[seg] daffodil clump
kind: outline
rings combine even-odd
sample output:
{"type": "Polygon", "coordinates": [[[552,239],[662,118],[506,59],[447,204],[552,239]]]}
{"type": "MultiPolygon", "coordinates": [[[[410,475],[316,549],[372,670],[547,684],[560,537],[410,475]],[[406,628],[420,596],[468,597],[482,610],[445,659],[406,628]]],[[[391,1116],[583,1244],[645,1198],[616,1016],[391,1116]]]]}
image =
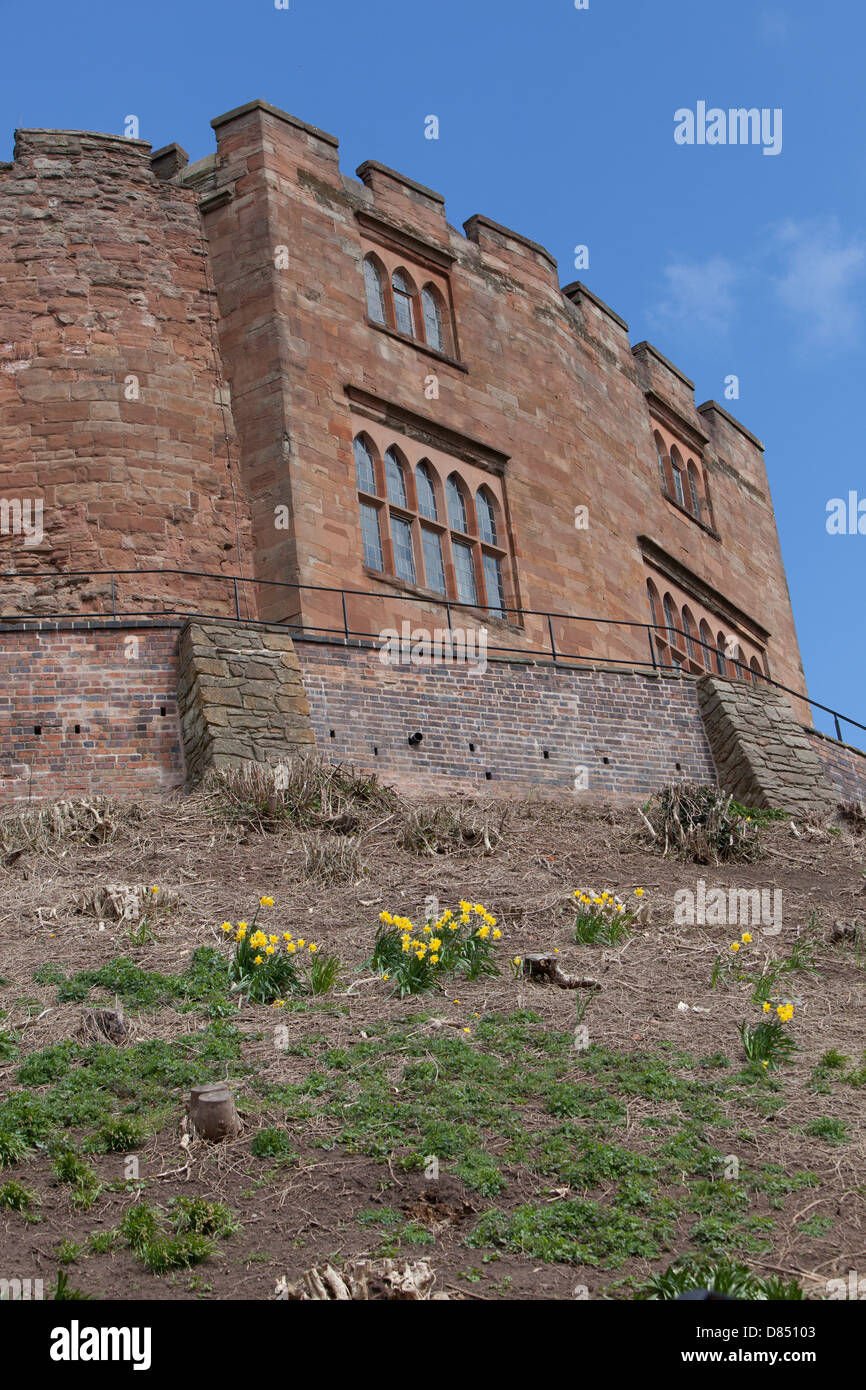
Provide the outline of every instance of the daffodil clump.
{"type": "Polygon", "coordinates": [[[753,985],[752,1001],[757,1004],[771,1005],[777,992],[781,977],[792,969],[812,967],[799,965],[794,957],[760,961],[756,960],[755,955],[753,938],[750,932],[744,931],[738,939],[731,942],[726,956],[717,956],[714,963],[710,986],[714,989],[720,984],[727,984],[732,979],[753,985]]]}
{"type": "Polygon", "coordinates": [[[372,957],[368,965],[402,997],[431,989],[445,978],[459,972],[471,980],[500,974],[494,956],[502,934],[496,919],[482,904],[461,901],[457,913],[447,908],[436,920],[428,920],[419,931],[409,918],[382,911],[372,957]]]}
{"type": "Polygon", "coordinates": [[[274,899],[262,896],[252,922],[222,922],[221,930],[233,940],[233,952],[229,970],[232,990],[255,1002],[281,1007],[288,995],[323,994],[331,988],[339,972],[339,961],[335,955],[323,956],[318,944],[287,931],[280,933],[265,933],[257,924],[261,909],[274,907],[274,899]]]}
{"type": "Polygon", "coordinates": [[[606,890],[600,894],[582,889],[575,889],[574,895],[577,911],[574,927],[576,942],[584,944],[616,945],[628,935],[628,928],[637,915],[645,891],[638,887],[634,892],[637,903],[629,905],[617,895],[606,890]]]}
{"type": "Polygon", "coordinates": [[[743,949],[752,945],[752,935],[748,932],[743,932],[742,937],[730,943],[728,952],[724,955],[717,955],[714,961],[711,978],[711,988],[715,989],[722,985],[727,985],[731,978],[741,981],[752,979],[743,968],[747,963],[748,951],[743,949]]]}
{"type": "Polygon", "coordinates": [[[751,1025],[744,1021],[738,1029],[747,1059],[753,1067],[762,1071],[771,1070],[792,1059],[793,1053],[799,1050],[797,1043],[786,1030],[786,1026],[794,1016],[794,1006],[789,1000],[774,1007],[769,1001],[765,1000],[762,1005],[762,1011],[765,1016],[761,1022],[751,1025]]]}

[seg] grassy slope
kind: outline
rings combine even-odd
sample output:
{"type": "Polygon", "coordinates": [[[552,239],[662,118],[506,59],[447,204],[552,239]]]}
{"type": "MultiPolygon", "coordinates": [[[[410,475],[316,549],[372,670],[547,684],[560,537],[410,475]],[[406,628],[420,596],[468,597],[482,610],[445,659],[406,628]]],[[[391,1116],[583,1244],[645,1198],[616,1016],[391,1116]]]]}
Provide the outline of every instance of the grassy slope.
{"type": "Polygon", "coordinates": [[[312,825],[345,809],[343,802],[311,811],[300,830],[266,807],[264,824],[229,810],[224,797],[199,795],[170,803],[111,809],[104,827],[5,825],[0,872],[0,1144],[4,1277],[58,1277],[96,1297],[266,1298],[281,1274],[294,1279],[315,1262],[378,1253],[430,1260],[440,1288],[485,1297],[629,1297],[681,1254],[742,1261],[759,1275],[798,1276],[807,1296],[821,1296],[863,1253],[863,944],[825,940],[834,918],[852,919],[863,900],[863,841],[842,826],[795,834],[786,821],[761,828],[762,858],[717,868],[664,859],[650,846],[637,811],[561,802],[514,802],[491,854],[480,844],[446,855],[417,854],[400,843],[408,812],[386,798],[356,802],[361,842],[329,837],[321,877],[310,877],[312,825]],[[759,973],[767,959],[787,960],[813,922],[814,967],[784,972],[774,996],[796,1003],[789,1031],[800,1047],[792,1062],[762,1076],[746,1065],[736,1026],[763,1017],[751,985],[729,968],[732,928],[674,926],[673,893],[702,879],[723,886],[783,888],[782,934],[755,937],[735,958],[742,976],[759,973]],[[402,1000],[363,969],[382,908],[420,920],[429,895],[454,908],[463,897],[486,904],[503,930],[501,975],[402,1000]],[[266,929],[311,937],[340,955],[345,971],[333,992],[273,1009],[228,998],[223,919],[251,918],[261,894],[273,895],[266,929]],[[572,893],[577,886],[630,892],[643,886],[653,919],[614,948],[574,943],[572,893]],[[245,1125],[240,1138],[218,1147],[181,1139],[190,1086],[229,1078],[245,1125]],[[564,970],[598,974],[604,988],[586,1006],[587,1047],[575,1047],[576,1012],[587,996],[512,977],[508,959],[557,947],[564,970]],[[119,923],[92,890],[108,884],[160,885],[156,908],[119,923]],[[80,1034],[88,1006],[123,1001],[131,1037],[119,1048],[80,1034]],[[711,989],[713,962],[722,956],[722,980],[711,989]]]}

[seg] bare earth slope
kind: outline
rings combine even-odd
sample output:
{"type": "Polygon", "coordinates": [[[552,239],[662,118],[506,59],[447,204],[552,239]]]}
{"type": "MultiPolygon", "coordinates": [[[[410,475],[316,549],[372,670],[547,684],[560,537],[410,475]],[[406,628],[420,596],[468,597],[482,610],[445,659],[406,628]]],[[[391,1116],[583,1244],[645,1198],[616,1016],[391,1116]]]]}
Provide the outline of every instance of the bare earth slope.
{"type": "Polygon", "coordinates": [[[863,1117],[866,841],[849,822],[811,828],[785,819],[760,826],[761,858],[719,866],[661,857],[637,808],[521,800],[502,811],[461,800],[464,818],[489,826],[488,840],[448,854],[414,852],[401,844],[411,807],[386,800],[361,803],[345,817],[292,826],[273,809],[247,816],[214,791],[166,801],[3,824],[0,870],[0,1198],[4,1278],[59,1279],[97,1298],[270,1299],[279,1278],[367,1254],[428,1261],[440,1292],[471,1298],[628,1297],[684,1254],[742,1262],[757,1275],[797,1278],[807,1297],[828,1297],[828,1281],[866,1266],[863,1117]],[[367,968],[381,911],[410,918],[420,933],[429,897],[458,914],[460,900],[481,904],[496,918],[498,976],[469,980],[457,975],[429,993],[402,998],[367,968]],[[329,993],[239,1006],[225,975],[238,921],[254,921],[268,933],[338,954],[342,971],[329,993]],[[712,885],[783,890],[783,929],[675,924],[674,893],[712,885]],[[767,1020],[754,984],[768,964],[788,962],[768,992],[771,1013],[790,1000],[795,1012],[784,1028],[800,1048],[778,1068],[748,1067],[737,1026],[767,1020]],[[575,889],[607,890],[651,910],[618,944],[590,945],[575,942],[575,889]],[[244,1125],[238,1138],[211,1145],[188,1131],[186,1102],[192,1085],[227,1079],[244,1125]],[[597,994],[527,979],[512,960],[552,952],[565,972],[599,978],[597,994]],[[100,1032],[99,1006],[123,1012],[118,1037],[100,1032]],[[122,896],[99,891],[112,885],[143,887],[124,921],[122,896]],[[855,927],[831,940],[837,918],[855,927]]]}

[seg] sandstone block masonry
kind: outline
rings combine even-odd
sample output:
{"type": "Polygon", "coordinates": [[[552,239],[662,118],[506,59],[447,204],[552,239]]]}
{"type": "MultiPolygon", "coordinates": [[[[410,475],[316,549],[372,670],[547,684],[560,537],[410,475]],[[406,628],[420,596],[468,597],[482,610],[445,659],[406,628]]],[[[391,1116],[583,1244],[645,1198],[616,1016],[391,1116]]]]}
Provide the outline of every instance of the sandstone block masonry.
{"type": "Polygon", "coordinates": [[[188,785],[196,783],[208,769],[239,766],[246,762],[279,763],[295,752],[314,747],[315,740],[310,721],[310,709],[291,637],[282,628],[249,628],[240,624],[188,621],[182,628],[179,641],[179,674],[178,697],[188,785]]]}
{"type": "Polygon", "coordinates": [[[460,232],[448,223],[443,195],[370,160],[351,177],[341,169],[336,138],[260,100],[215,118],[216,152],[188,166],[183,150],[93,132],[18,130],[13,162],[0,163],[0,498],[44,504],[44,538],[37,546],[15,532],[0,535],[5,614],[38,615],[176,612],[298,621],[309,633],[344,630],[339,590],[351,590],[345,623],[356,635],[396,627],[407,617],[431,631],[447,625],[442,593],[459,596],[455,555],[472,558],[477,591],[483,598],[490,560],[499,558],[510,623],[477,607],[461,614],[469,626],[491,626],[500,645],[526,652],[545,650],[632,665],[647,658],[651,594],[710,626],[707,655],[733,638],[766,674],[799,691],[804,683],[760,441],[715,402],[696,403],[692,381],[648,343],[631,344],[626,323],[580,282],[561,286],[554,257],[527,236],[476,213],[460,232]],[[412,562],[398,565],[383,477],[374,492],[383,548],[363,544],[372,495],[359,493],[353,441],[369,435],[378,459],[392,446],[406,463],[412,562]],[[378,263],[389,304],[397,270],[413,288],[412,333],[367,301],[367,272],[378,263]],[[445,579],[426,573],[431,534],[412,479],[425,458],[436,494],[445,579]],[[452,536],[443,490],[452,474],[464,485],[468,528],[452,536]],[[439,295],[440,333],[429,337],[422,310],[424,287],[439,295]],[[697,505],[673,478],[676,450],[697,479],[697,505]],[[473,502],[484,488],[496,525],[491,529],[473,502]],[[137,570],[113,585],[105,571],[137,570]],[[578,509],[592,519],[588,530],[575,526],[578,509]]]}
{"type": "Polygon", "coordinates": [[[698,702],[721,786],[741,803],[758,808],[778,807],[794,812],[829,810],[836,799],[816,748],[782,693],[770,688],[707,676],[697,682],[698,702]]]}
{"type": "Polygon", "coordinates": [[[167,170],[145,142],[85,132],[35,130],[17,132],[14,163],[0,163],[0,499],[36,499],[44,506],[42,542],[33,546],[13,532],[0,530],[0,569],[18,576],[4,581],[0,610],[7,614],[112,613],[112,598],[118,611],[169,610],[231,612],[232,582],[171,577],[175,569],[239,574],[250,530],[246,500],[236,480],[237,447],[224,370],[214,341],[216,312],[196,196],[166,179],[167,170]],[[108,576],[65,577],[63,572],[163,570],[165,574],[117,580],[113,594],[108,576]]]}

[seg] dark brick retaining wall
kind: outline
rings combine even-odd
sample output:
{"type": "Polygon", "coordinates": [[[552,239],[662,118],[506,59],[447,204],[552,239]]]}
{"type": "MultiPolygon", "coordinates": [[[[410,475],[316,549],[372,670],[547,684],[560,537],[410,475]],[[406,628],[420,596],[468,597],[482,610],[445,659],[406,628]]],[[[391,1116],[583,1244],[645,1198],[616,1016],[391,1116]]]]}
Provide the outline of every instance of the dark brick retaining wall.
{"type": "MultiPolygon", "coordinates": [[[[571,790],[584,768],[587,793],[643,796],[675,777],[714,783],[715,771],[700,714],[695,679],[634,672],[492,660],[483,675],[462,667],[382,666],[377,651],[302,640],[295,643],[318,747],[328,760],[353,762],[409,792],[571,790]],[[418,730],[424,739],[412,748],[407,738],[418,730]]],[[[28,800],[104,792],[124,796],[165,793],[183,784],[184,770],[176,696],[179,677],[177,642],[180,623],[79,621],[74,629],[45,619],[39,624],[6,626],[0,633],[0,807],[28,800]]],[[[866,754],[807,730],[832,792],[844,801],[866,799],[866,754]]]]}
{"type": "Polygon", "coordinates": [[[62,631],[47,622],[42,629],[0,630],[0,805],[19,804],[22,800],[104,792],[125,796],[168,791],[184,781],[177,707],[177,625],[106,628],[105,624],[62,631]]]}
{"type": "Polygon", "coordinates": [[[552,789],[573,789],[579,768],[586,768],[587,791],[641,795],[678,776],[713,783],[715,775],[697,704],[694,680],[652,676],[629,671],[567,668],[492,660],[484,674],[473,674],[465,667],[382,666],[375,651],[332,647],[301,640],[296,645],[319,749],[326,757],[381,771],[382,778],[408,791],[483,790],[492,792],[529,785],[552,789]],[[407,737],[418,730],[424,736],[420,745],[410,748],[407,737]]]}
{"type": "Polygon", "coordinates": [[[866,753],[848,744],[842,744],[812,729],[806,729],[807,733],[823,766],[824,775],[837,798],[843,802],[866,801],[866,753]]]}

